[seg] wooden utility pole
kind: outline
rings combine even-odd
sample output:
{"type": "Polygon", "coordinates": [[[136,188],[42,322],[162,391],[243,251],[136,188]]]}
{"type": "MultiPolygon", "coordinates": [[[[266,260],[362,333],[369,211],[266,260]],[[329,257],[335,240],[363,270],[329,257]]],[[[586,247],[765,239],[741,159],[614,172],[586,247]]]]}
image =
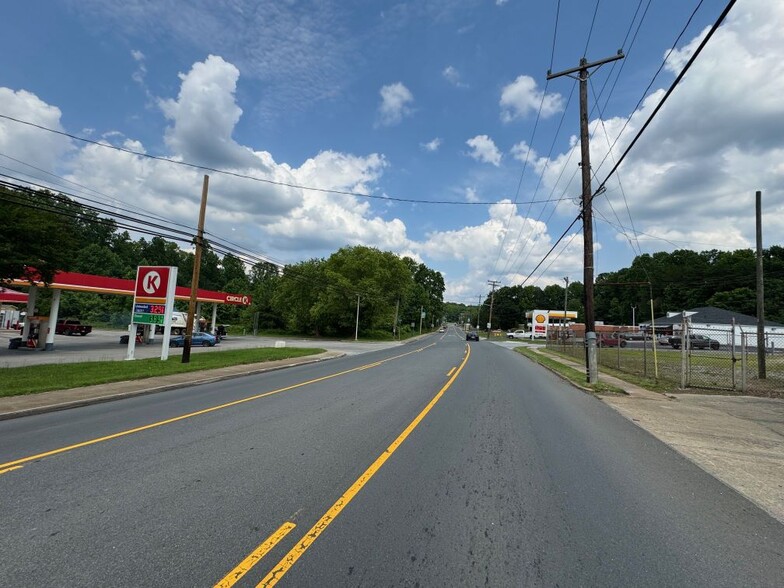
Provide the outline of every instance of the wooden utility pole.
{"type": "Polygon", "coordinates": [[[756,284],[757,306],[757,352],[758,374],[758,379],[766,379],[766,366],[764,318],[764,291],[763,268],[762,224],[761,197],[761,191],[756,191],[756,284]]]}
{"type": "Polygon", "coordinates": [[[487,339],[490,340],[490,334],[492,326],[492,316],[494,301],[494,291],[496,286],[500,285],[500,282],[495,280],[488,280],[487,283],[492,286],[491,297],[491,302],[489,312],[488,324],[487,333],[487,339]]]}
{"type": "Polygon", "coordinates": [[[194,263],[192,277],[189,307],[183,346],[182,363],[189,363],[190,359],[193,327],[196,308],[202,250],[207,197],[208,193],[209,176],[205,174],[203,180],[203,185],[197,233],[195,244],[194,263]]]}
{"type": "Polygon", "coordinates": [[[583,223],[584,245],[584,299],[586,351],[586,360],[587,378],[589,383],[595,383],[598,378],[595,353],[594,279],[592,208],[591,178],[588,119],[588,99],[587,84],[589,76],[589,69],[624,58],[623,52],[619,50],[615,56],[589,63],[585,57],[581,58],[579,66],[553,74],[548,70],[547,81],[565,75],[579,80],[580,112],[581,155],[582,184],[581,213],[583,223]],[[573,74],[578,74],[577,79],[573,74]],[[594,353],[592,353],[592,342],[594,353]]]}

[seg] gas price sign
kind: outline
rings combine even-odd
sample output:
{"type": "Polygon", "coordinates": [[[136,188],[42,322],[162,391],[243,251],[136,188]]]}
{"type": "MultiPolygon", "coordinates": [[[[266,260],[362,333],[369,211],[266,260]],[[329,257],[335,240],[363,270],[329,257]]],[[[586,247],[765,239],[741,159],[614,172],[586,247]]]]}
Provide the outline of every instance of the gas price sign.
{"type": "Polygon", "coordinates": [[[134,304],[133,319],[133,323],[140,324],[144,324],[163,325],[165,321],[165,312],[166,308],[165,304],[141,303],[137,302],[134,304]]]}

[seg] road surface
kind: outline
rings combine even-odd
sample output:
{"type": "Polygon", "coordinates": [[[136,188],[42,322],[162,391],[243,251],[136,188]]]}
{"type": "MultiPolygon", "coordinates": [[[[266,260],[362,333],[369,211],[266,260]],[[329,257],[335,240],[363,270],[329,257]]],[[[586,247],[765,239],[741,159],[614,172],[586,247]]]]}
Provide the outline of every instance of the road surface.
{"type": "Polygon", "coordinates": [[[590,395],[578,391],[511,350],[485,341],[466,343],[461,331],[451,330],[395,348],[282,371],[0,423],[0,553],[0,586],[257,586],[461,586],[780,586],[784,573],[784,526],[590,395]]]}

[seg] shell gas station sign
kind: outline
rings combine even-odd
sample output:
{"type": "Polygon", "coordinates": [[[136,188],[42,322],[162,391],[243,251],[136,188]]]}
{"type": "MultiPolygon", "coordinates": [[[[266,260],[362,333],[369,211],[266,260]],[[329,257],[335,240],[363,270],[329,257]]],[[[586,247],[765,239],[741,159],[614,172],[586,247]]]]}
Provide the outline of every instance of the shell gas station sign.
{"type": "Polygon", "coordinates": [[[547,333],[549,321],[549,312],[544,310],[535,310],[532,314],[532,328],[534,337],[547,337],[547,333]]]}

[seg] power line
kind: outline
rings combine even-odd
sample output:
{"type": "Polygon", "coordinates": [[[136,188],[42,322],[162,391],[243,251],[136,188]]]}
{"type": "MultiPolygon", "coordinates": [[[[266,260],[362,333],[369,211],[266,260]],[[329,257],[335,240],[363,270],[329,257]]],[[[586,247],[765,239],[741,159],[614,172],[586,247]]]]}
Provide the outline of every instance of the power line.
{"type": "Polygon", "coordinates": [[[450,200],[429,200],[370,194],[351,191],[316,187],[270,179],[189,162],[182,160],[175,160],[90,139],[20,119],[0,113],[0,118],[70,138],[74,140],[148,159],[199,170],[271,185],[321,193],[355,197],[367,199],[405,203],[430,205],[485,206],[496,205],[497,201],[478,201],[474,202],[450,200]]]}

